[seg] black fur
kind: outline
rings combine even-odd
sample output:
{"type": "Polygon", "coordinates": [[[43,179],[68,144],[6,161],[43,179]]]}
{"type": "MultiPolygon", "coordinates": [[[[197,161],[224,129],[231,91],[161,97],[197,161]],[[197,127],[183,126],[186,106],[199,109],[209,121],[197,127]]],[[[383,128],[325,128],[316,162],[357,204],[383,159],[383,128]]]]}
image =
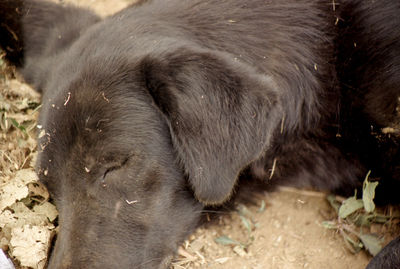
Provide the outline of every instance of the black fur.
{"type": "Polygon", "coordinates": [[[21,19],[23,12],[22,5],[23,7],[23,0],[1,0],[0,19],[0,32],[1,44],[2,48],[6,51],[7,58],[13,63],[18,66],[22,66],[23,52],[24,42],[22,36],[22,23],[21,19]]]}
{"type": "Polygon", "coordinates": [[[377,193],[378,203],[389,201],[400,203],[398,192],[400,188],[400,153],[399,149],[400,135],[400,116],[399,112],[400,84],[400,32],[395,29],[400,29],[400,3],[396,1],[346,0],[339,7],[338,12],[340,16],[338,22],[339,36],[338,43],[338,74],[341,82],[342,96],[340,115],[341,148],[345,148],[348,154],[355,154],[365,167],[372,170],[371,177],[376,178],[381,178],[383,183],[378,186],[377,193]],[[383,127],[391,132],[382,132],[383,127]]]}
{"type": "MultiPolygon", "coordinates": [[[[371,0],[347,0],[340,3],[338,10],[339,18],[338,23],[339,35],[337,44],[338,50],[338,74],[341,85],[342,97],[340,113],[340,146],[349,154],[356,155],[365,167],[372,170],[371,177],[380,178],[380,183],[377,188],[375,202],[380,203],[390,202],[395,203],[400,203],[400,153],[399,149],[400,135],[400,106],[400,2],[388,0],[375,1],[371,0]],[[383,132],[384,128],[390,132],[383,132]]],[[[399,239],[396,239],[381,251],[368,265],[367,269],[391,269],[400,268],[400,250],[399,239]]]]}
{"type": "MultiPolygon", "coordinates": [[[[39,122],[46,132],[39,140],[38,173],[56,201],[60,214],[60,232],[49,264],[49,268],[165,268],[178,245],[196,224],[204,205],[218,205],[230,199],[235,190],[238,178],[246,175],[274,184],[289,184],[348,194],[352,193],[369,168],[371,158],[362,155],[379,152],[379,147],[368,152],[359,141],[375,141],[370,132],[355,138],[353,125],[367,128],[371,122],[382,125],[396,120],[385,106],[393,106],[383,95],[395,98],[399,89],[389,83],[384,95],[378,87],[364,82],[370,75],[389,81],[373,68],[365,69],[370,61],[363,57],[353,58],[350,33],[357,29],[361,47],[356,53],[375,59],[375,54],[386,58],[394,54],[388,78],[395,82],[399,57],[394,47],[380,46],[381,36],[372,41],[362,25],[374,28],[367,18],[379,17],[380,9],[359,15],[364,6],[373,5],[368,1],[346,1],[335,7],[321,0],[182,1],[174,0],[143,1],[103,20],[87,10],[53,4],[38,0],[16,1],[0,0],[1,46],[7,50],[10,61],[23,64],[21,71],[27,81],[43,92],[43,106],[39,122]],[[376,113],[381,106],[386,114],[376,113]],[[4,14],[16,9],[12,16],[4,14]],[[341,24],[334,25],[338,17],[341,24]]],[[[392,6],[384,0],[379,7],[392,6]]],[[[388,29],[396,41],[399,35],[388,29]]],[[[378,70],[386,70],[382,64],[378,70]]]]}
{"type": "Polygon", "coordinates": [[[400,268],[400,238],[398,237],[391,242],[380,251],[368,265],[366,269],[393,269],[400,268]]]}

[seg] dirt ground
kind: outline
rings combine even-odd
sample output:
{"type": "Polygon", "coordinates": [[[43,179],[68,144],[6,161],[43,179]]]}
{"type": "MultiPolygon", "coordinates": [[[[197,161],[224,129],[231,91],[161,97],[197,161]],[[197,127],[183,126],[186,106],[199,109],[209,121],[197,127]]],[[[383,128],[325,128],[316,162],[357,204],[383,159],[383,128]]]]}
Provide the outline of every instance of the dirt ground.
{"type": "MultiPolygon", "coordinates": [[[[343,239],[336,233],[323,227],[321,223],[333,212],[321,193],[294,190],[289,188],[285,188],[280,191],[267,194],[263,199],[266,203],[265,211],[260,212],[260,207],[253,206],[244,209],[246,213],[242,213],[240,209],[225,216],[220,216],[218,224],[214,222],[198,229],[189,239],[188,251],[196,259],[194,263],[187,267],[178,267],[179,262],[176,263],[175,268],[205,268],[226,268],[243,269],[280,268],[284,269],[307,268],[313,268],[317,269],[324,268],[365,268],[370,256],[363,252],[354,255],[345,247],[343,239]],[[249,241],[250,236],[254,238],[245,252],[241,252],[239,247],[225,246],[216,243],[214,239],[225,236],[241,242],[249,241]],[[253,225],[250,233],[242,220],[241,215],[247,215],[253,225]]],[[[244,206],[239,204],[239,208],[244,206]]]]}
{"type": "MultiPolygon", "coordinates": [[[[372,256],[363,251],[356,254],[351,253],[338,232],[325,228],[322,223],[337,217],[322,193],[297,190],[285,187],[278,191],[260,196],[258,205],[237,204],[236,209],[230,212],[221,212],[214,214],[212,218],[194,232],[181,246],[171,268],[214,268],[251,269],[272,268],[276,269],[307,268],[347,268],[356,269],[365,267],[372,256]]],[[[39,185],[30,183],[38,180],[33,172],[36,153],[35,137],[38,133],[36,122],[40,97],[25,84],[9,76],[6,78],[0,73],[0,233],[0,247],[12,258],[16,268],[44,268],[51,240],[57,229],[53,222],[57,214],[50,203],[43,203],[47,194],[39,185]],[[23,128],[18,128],[18,124],[8,119],[13,118],[18,123],[24,123],[23,128]]],[[[70,2],[91,8],[102,15],[112,14],[126,6],[133,1],[123,0],[70,0],[61,2],[70,2]]],[[[385,233],[385,244],[393,237],[394,230],[384,225],[370,227],[371,231],[380,234],[385,233]]]]}

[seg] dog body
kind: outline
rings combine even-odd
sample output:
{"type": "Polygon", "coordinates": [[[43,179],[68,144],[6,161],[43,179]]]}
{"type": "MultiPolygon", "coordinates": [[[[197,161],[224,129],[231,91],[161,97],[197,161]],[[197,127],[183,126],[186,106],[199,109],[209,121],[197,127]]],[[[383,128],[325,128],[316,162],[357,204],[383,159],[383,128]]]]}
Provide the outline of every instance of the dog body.
{"type": "Polygon", "coordinates": [[[44,133],[39,140],[38,172],[41,180],[46,184],[59,210],[60,233],[49,264],[50,268],[165,268],[178,245],[196,224],[204,205],[218,205],[230,199],[240,176],[246,174],[262,180],[306,186],[336,192],[352,192],[366,172],[365,166],[352,155],[347,155],[337,140],[341,95],[336,69],[337,14],[332,6],[323,1],[307,0],[196,1],[156,0],[140,3],[103,20],[89,11],[35,0],[21,1],[1,0],[0,16],[19,38],[15,39],[7,27],[0,30],[2,47],[8,49],[10,60],[21,64],[21,71],[27,81],[43,93],[43,106],[39,121],[44,133]]]}
{"type": "Polygon", "coordinates": [[[372,171],[371,178],[380,178],[380,185],[377,189],[377,203],[386,202],[400,203],[400,198],[398,193],[400,178],[399,124],[400,120],[399,108],[400,84],[400,32],[395,29],[400,29],[400,2],[386,0],[384,1],[344,1],[339,7],[340,19],[338,23],[339,35],[338,42],[337,67],[338,75],[341,86],[340,132],[342,136],[340,147],[346,150],[346,154],[356,154],[361,163],[372,171]]]}

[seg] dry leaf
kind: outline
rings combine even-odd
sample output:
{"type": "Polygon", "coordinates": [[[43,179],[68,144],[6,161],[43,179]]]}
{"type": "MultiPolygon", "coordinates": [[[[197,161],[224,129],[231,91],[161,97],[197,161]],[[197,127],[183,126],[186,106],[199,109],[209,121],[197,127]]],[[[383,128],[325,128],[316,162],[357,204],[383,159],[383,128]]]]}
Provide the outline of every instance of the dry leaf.
{"type": "Polygon", "coordinates": [[[46,263],[48,249],[51,237],[52,237],[52,231],[45,227],[34,226],[28,225],[24,225],[23,227],[12,229],[12,238],[10,242],[11,248],[11,253],[14,257],[20,261],[22,266],[26,266],[31,267],[34,269],[43,269],[46,263]]]}
{"type": "Polygon", "coordinates": [[[239,246],[235,246],[233,249],[233,251],[241,257],[243,257],[247,256],[247,254],[245,250],[241,247],[239,246]]]}
{"type": "Polygon", "coordinates": [[[26,225],[26,224],[33,225],[44,226],[49,225],[49,223],[46,215],[45,214],[41,214],[35,213],[25,206],[25,204],[21,202],[17,202],[10,207],[14,212],[14,216],[18,219],[15,225],[20,227],[26,225]]]}
{"type": "Polygon", "coordinates": [[[24,97],[28,97],[29,99],[33,99],[37,101],[41,100],[40,99],[40,94],[36,91],[31,88],[28,84],[22,83],[19,81],[15,79],[11,79],[13,80],[7,80],[7,87],[8,91],[14,95],[24,97]]]}
{"type": "Polygon", "coordinates": [[[49,194],[46,187],[41,183],[38,181],[36,182],[31,182],[27,185],[29,192],[29,197],[30,197],[34,200],[41,202],[48,201],[50,195],[49,194]]]}
{"type": "Polygon", "coordinates": [[[223,257],[221,258],[214,259],[216,260],[214,261],[220,264],[223,264],[227,262],[230,258],[231,257],[223,257]]]}
{"type": "Polygon", "coordinates": [[[52,204],[48,202],[46,202],[44,203],[39,205],[35,205],[33,208],[33,210],[36,214],[37,213],[44,215],[48,218],[50,222],[53,222],[57,217],[58,216],[58,212],[55,206],[52,204]]]}
{"type": "Polygon", "coordinates": [[[14,216],[9,210],[4,210],[6,211],[1,212],[0,217],[0,227],[2,230],[5,226],[10,225],[15,225],[15,224],[17,220],[14,216]]]}
{"type": "Polygon", "coordinates": [[[24,198],[28,196],[28,188],[26,185],[30,182],[39,180],[36,174],[32,169],[24,169],[17,171],[15,178],[8,183],[0,189],[0,211],[3,211],[6,207],[10,206],[17,201],[24,198]]]}

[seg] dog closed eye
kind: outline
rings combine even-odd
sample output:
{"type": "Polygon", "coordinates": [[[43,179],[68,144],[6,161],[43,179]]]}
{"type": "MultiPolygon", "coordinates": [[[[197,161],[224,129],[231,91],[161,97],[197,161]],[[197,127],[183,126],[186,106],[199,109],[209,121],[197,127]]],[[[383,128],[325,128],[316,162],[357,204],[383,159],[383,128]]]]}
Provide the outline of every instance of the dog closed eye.
{"type": "Polygon", "coordinates": [[[107,164],[103,170],[101,171],[104,171],[102,177],[101,181],[104,182],[108,174],[109,174],[117,170],[118,170],[126,165],[132,155],[129,156],[125,158],[120,162],[114,162],[107,164]]]}

